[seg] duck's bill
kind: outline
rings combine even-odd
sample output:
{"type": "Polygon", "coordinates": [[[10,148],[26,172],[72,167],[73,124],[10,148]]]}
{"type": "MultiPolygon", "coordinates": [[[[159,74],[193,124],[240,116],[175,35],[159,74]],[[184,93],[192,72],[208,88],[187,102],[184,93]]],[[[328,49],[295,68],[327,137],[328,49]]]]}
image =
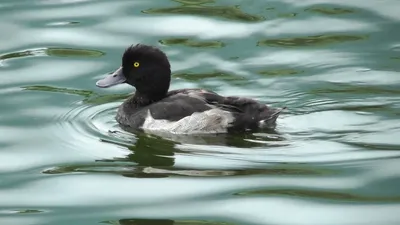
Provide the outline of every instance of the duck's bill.
{"type": "Polygon", "coordinates": [[[122,71],[122,67],[121,67],[115,71],[104,78],[96,82],[96,86],[100,87],[101,88],[105,88],[120,84],[124,83],[126,80],[126,79],[122,71]]]}

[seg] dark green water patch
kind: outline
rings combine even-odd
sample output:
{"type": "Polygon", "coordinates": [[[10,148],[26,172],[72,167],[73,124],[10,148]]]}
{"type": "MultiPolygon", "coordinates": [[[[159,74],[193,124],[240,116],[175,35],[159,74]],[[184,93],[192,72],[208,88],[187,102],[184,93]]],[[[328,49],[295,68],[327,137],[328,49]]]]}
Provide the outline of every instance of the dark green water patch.
{"type": "Polygon", "coordinates": [[[360,202],[400,202],[400,196],[381,197],[377,197],[356,195],[348,193],[344,193],[327,191],[307,190],[282,189],[281,189],[275,190],[260,190],[240,192],[234,194],[234,195],[245,196],[251,196],[255,195],[260,196],[286,196],[308,198],[315,198],[331,200],[339,201],[360,202]]]}
{"type": "Polygon", "coordinates": [[[72,89],[55,87],[40,85],[33,85],[35,86],[31,86],[21,87],[25,90],[35,91],[39,91],[54,92],[69,94],[78,95],[85,97],[89,97],[93,95],[94,93],[93,91],[85,90],[72,89]]]}
{"type": "Polygon", "coordinates": [[[318,46],[341,43],[345,42],[358,41],[363,40],[368,38],[368,35],[354,35],[328,34],[323,35],[318,35],[302,37],[289,38],[271,39],[263,40],[258,42],[257,45],[260,46],[283,47],[297,47],[318,46]]]}
{"type": "Polygon", "coordinates": [[[234,21],[251,22],[258,22],[266,20],[264,17],[250,14],[242,12],[238,6],[209,6],[201,5],[185,4],[187,5],[177,6],[179,7],[161,8],[157,9],[153,8],[146,10],[141,11],[147,14],[172,14],[191,15],[195,15],[209,17],[216,17],[230,20],[234,21]]]}
{"type": "Polygon", "coordinates": [[[332,87],[316,88],[310,90],[310,94],[330,94],[334,93],[351,94],[370,94],[377,95],[396,94],[400,94],[400,90],[398,87],[394,86],[385,85],[385,86],[360,85],[345,84],[336,84],[332,87]]]}
{"type": "Polygon", "coordinates": [[[297,13],[280,13],[282,14],[278,14],[278,18],[290,18],[294,17],[298,15],[297,13]]]}
{"type": "Polygon", "coordinates": [[[45,48],[45,53],[49,56],[68,57],[100,57],[104,55],[105,53],[95,50],[78,49],[68,48],[47,48],[46,50],[45,48]]]}
{"type": "Polygon", "coordinates": [[[27,50],[0,55],[0,60],[4,60],[23,57],[32,56],[46,56],[67,57],[100,57],[104,55],[105,53],[95,50],[80,49],[66,48],[45,48],[41,49],[27,50]]]}
{"type": "Polygon", "coordinates": [[[346,8],[336,7],[319,6],[316,6],[312,7],[305,9],[305,11],[327,15],[335,15],[346,14],[355,13],[355,10],[346,8]]]}
{"type": "MultiPolygon", "coordinates": [[[[11,214],[31,214],[42,213],[45,211],[34,209],[20,209],[16,210],[17,209],[13,210],[7,210],[4,212],[11,214]]],[[[0,213],[1,215],[1,211],[0,213]]]]}
{"type": "Polygon", "coordinates": [[[18,58],[22,57],[31,56],[35,55],[36,51],[36,50],[34,51],[28,50],[26,51],[17,52],[2,54],[4,55],[0,55],[0,60],[4,60],[9,59],[18,58]]]}
{"type": "Polygon", "coordinates": [[[305,72],[303,71],[291,69],[276,69],[274,70],[264,70],[257,72],[261,75],[274,76],[294,75],[299,74],[305,72]]]}
{"type": "Polygon", "coordinates": [[[233,56],[228,58],[230,60],[236,61],[237,60],[241,58],[238,56],[233,56]]]}
{"type": "Polygon", "coordinates": [[[215,3],[215,0],[172,0],[175,2],[181,3],[183,5],[200,5],[210,3],[215,3]]]}
{"type": "Polygon", "coordinates": [[[64,26],[73,25],[77,25],[81,23],[77,21],[64,21],[62,22],[53,22],[46,24],[49,26],[64,26]]]}
{"type": "Polygon", "coordinates": [[[161,40],[158,42],[164,45],[183,45],[189,47],[208,48],[220,48],[225,46],[225,44],[223,42],[219,41],[198,41],[192,40],[185,38],[170,38],[172,39],[167,39],[161,40]]]}
{"type": "Polygon", "coordinates": [[[42,171],[42,173],[47,174],[59,174],[78,173],[82,173],[89,172],[93,173],[100,172],[105,172],[114,173],[112,172],[120,173],[129,168],[133,166],[130,162],[125,163],[121,164],[122,162],[115,163],[115,162],[111,164],[98,163],[94,164],[82,164],[74,165],[60,166],[47,169],[42,171]]]}

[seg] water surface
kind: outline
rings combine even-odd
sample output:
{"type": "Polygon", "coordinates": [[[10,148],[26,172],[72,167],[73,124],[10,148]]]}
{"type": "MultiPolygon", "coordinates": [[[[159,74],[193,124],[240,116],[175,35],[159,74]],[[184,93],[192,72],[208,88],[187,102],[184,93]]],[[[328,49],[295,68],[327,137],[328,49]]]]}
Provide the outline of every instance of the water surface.
{"type": "Polygon", "coordinates": [[[400,2],[393,0],[378,1],[344,0],[337,1],[317,0],[298,1],[178,0],[173,1],[81,0],[2,0],[0,6],[0,117],[0,223],[9,225],[78,224],[180,225],[267,224],[399,224],[400,196],[400,31],[400,2]],[[122,131],[114,120],[115,110],[133,89],[125,85],[108,89],[97,89],[94,82],[119,66],[123,49],[138,42],[158,46],[169,55],[173,72],[172,89],[196,87],[207,88],[225,95],[239,95],[254,98],[274,107],[288,107],[279,119],[276,131],[237,135],[161,137],[139,133],[130,134],[122,131]]]}

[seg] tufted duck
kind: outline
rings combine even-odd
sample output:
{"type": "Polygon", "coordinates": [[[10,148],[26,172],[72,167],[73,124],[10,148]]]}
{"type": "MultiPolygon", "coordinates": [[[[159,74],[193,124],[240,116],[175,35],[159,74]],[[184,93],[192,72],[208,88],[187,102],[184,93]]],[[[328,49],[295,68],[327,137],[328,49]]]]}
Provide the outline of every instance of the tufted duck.
{"type": "Polygon", "coordinates": [[[136,88],[135,94],[124,101],[117,111],[116,119],[121,126],[145,131],[168,132],[179,134],[208,133],[224,133],[236,131],[243,131],[267,128],[271,129],[275,128],[277,118],[283,109],[273,109],[252,99],[232,96],[224,97],[212,91],[201,89],[182,89],[169,91],[171,76],[170,64],[166,55],[159,48],[138,43],[127,48],[122,57],[122,66],[113,73],[98,81],[96,85],[101,88],[105,88],[119,84],[126,83],[136,88]]]}

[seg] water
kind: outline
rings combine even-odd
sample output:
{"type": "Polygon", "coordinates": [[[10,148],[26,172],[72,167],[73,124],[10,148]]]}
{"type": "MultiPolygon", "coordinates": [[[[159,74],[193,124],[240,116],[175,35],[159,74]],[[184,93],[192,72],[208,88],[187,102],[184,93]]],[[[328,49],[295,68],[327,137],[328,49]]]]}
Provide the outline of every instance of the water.
{"type": "Polygon", "coordinates": [[[0,6],[0,223],[9,225],[64,224],[129,224],[133,225],[202,224],[214,225],[219,224],[399,224],[400,198],[400,41],[400,2],[393,0],[370,1],[352,0],[330,1],[316,0],[250,1],[177,0],[173,1],[81,0],[2,0],[0,6]],[[122,132],[114,120],[115,110],[133,89],[124,85],[109,89],[97,89],[94,82],[119,66],[124,47],[138,42],[160,46],[170,58],[173,71],[172,88],[204,87],[225,95],[240,95],[254,98],[275,107],[289,107],[278,121],[277,132],[195,137],[180,136],[160,137],[140,133],[132,134],[122,132]]]}

